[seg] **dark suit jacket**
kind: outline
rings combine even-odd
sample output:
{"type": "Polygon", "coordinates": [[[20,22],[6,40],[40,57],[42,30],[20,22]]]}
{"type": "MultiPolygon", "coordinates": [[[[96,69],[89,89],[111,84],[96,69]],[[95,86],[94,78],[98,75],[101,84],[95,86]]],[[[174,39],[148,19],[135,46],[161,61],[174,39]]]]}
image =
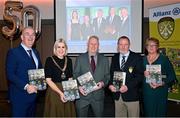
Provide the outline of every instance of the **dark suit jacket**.
{"type": "MultiPolygon", "coordinates": [[[[143,65],[142,58],[139,54],[133,53],[135,52],[130,51],[130,53],[123,69],[123,70],[120,69],[119,56],[120,54],[118,53],[113,56],[111,65],[110,72],[111,78],[109,84],[112,85],[113,79],[113,75],[114,71],[121,71],[126,72],[126,81],[125,83],[128,88],[128,91],[124,93],[121,93],[123,101],[138,101],[140,96],[140,90],[143,78],[143,65]],[[129,68],[132,68],[132,73],[131,70],[129,68]]],[[[114,99],[117,100],[118,100],[120,96],[120,92],[117,92],[113,94],[114,99]]]]}
{"type": "Polygon", "coordinates": [[[105,30],[106,21],[103,17],[100,25],[98,28],[98,18],[94,18],[96,19],[93,19],[93,26],[94,34],[98,36],[99,38],[103,40],[104,38],[104,34],[105,34],[104,30],[105,30]]]}
{"type": "Polygon", "coordinates": [[[129,16],[122,25],[122,20],[120,25],[119,28],[119,37],[124,36],[124,35],[129,37],[130,33],[128,32],[130,32],[130,28],[128,27],[130,27],[129,20],[129,16]]]}
{"type": "Polygon", "coordinates": [[[114,34],[106,33],[106,39],[112,39],[116,40],[118,38],[119,24],[121,24],[121,21],[119,16],[115,15],[113,19],[112,23],[110,23],[110,18],[112,17],[108,16],[106,19],[106,28],[111,27],[113,27],[115,31],[115,33],[114,34]]]}
{"type": "MultiPolygon", "coordinates": [[[[28,70],[30,69],[34,69],[36,68],[31,59],[28,55],[24,49],[20,44],[17,48],[10,49],[7,54],[6,65],[6,67],[7,77],[10,82],[9,91],[10,97],[10,101],[13,103],[17,104],[23,102],[23,103],[27,103],[35,101],[36,96],[35,92],[34,94],[28,94],[26,90],[24,90],[25,85],[29,83],[28,74],[28,70]]],[[[37,51],[38,50],[33,49],[33,51],[38,59],[39,67],[40,68],[42,67],[39,55],[37,51]]]]}
{"type": "MultiPolygon", "coordinates": [[[[76,60],[74,71],[74,78],[76,78],[83,74],[84,74],[89,71],[91,72],[96,82],[103,81],[106,87],[106,85],[107,85],[110,78],[109,67],[109,63],[108,59],[101,54],[97,54],[97,61],[96,68],[94,73],[93,75],[89,60],[88,53],[83,53],[85,54],[80,55],[76,60]]],[[[82,103],[81,100],[82,99],[89,100],[94,99],[100,101],[102,101],[103,103],[104,97],[104,89],[99,89],[101,90],[98,90],[88,94],[87,96],[84,96],[80,94],[80,100],[77,100],[79,104],[84,105],[82,106],[86,106],[86,103],[82,103]]]]}

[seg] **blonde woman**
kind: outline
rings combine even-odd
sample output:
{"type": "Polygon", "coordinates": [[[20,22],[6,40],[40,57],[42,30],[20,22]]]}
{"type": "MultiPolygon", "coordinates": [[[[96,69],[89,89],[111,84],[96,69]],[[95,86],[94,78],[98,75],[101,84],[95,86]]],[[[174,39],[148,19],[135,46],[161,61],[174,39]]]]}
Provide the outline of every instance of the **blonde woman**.
{"type": "Polygon", "coordinates": [[[46,59],[45,68],[45,75],[47,83],[49,86],[46,93],[45,106],[44,116],[53,117],[71,117],[75,116],[75,112],[74,103],[72,102],[67,101],[64,96],[62,87],[61,82],[69,79],[72,78],[73,74],[72,76],[73,69],[72,71],[72,60],[68,57],[67,56],[67,46],[66,42],[62,39],[60,39],[56,41],[54,45],[53,52],[54,55],[46,59]]]}

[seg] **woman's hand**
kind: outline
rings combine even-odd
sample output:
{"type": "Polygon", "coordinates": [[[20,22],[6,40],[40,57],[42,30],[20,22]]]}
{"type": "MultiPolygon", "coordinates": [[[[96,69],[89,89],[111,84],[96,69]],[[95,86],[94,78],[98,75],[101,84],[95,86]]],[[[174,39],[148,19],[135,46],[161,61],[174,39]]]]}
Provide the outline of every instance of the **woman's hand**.
{"type": "Polygon", "coordinates": [[[155,89],[164,85],[165,83],[164,82],[160,83],[151,82],[150,84],[149,82],[150,87],[154,89],[155,89]]]}
{"type": "Polygon", "coordinates": [[[144,76],[147,77],[150,75],[149,71],[144,71],[144,76]]]}
{"type": "Polygon", "coordinates": [[[60,98],[63,103],[67,102],[67,100],[65,98],[64,94],[62,92],[60,95],[60,98]]]}

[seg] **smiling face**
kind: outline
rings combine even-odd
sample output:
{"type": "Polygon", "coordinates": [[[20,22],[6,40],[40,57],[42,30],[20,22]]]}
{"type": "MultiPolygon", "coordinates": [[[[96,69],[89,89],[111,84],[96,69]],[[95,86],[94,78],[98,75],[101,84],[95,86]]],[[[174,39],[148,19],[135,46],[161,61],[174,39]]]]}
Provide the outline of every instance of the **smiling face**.
{"type": "Polygon", "coordinates": [[[56,51],[56,56],[61,57],[59,58],[63,58],[66,54],[66,47],[64,43],[63,42],[59,42],[59,44],[58,42],[55,48],[56,48],[55,51],[56,49],[55,53],[56,51]]]}
{"type": "Polygon", "coordinates": [[[146,42],[146,49],[149,55],[150,54],[154,54],[159,53],[159,40],[158,39],[154,37],[151,37],[147,39],[146,42]]]}
{"type": "Polygon", "coordinates": [[[88,42],[88,53],[89,53],[93,55],[97,53],[99,48],[99,43],[97,38],[95,37],[90,37],[89,41],[88,42]]]}
{"type": "Polygon", "coordinates": [[[103,11],[101,9],[97,11],[97,16],[98,18],[102,18],[103,14],[103,11]]]}
{"type": "Polygon", "coordinates": [[[154,54],[158,52],[158,46],[155,42],[151,41],[148,41],[147,46],[146,44],[146,48],[149,54],[154,54]]]}
{"type": "Polygon", "coordinates": [[[121,14],[123,17],[127,17],[128,15],[128,10],[125,8],[124,8],[121,10],[121,14]]]}
{"type": "Polygon", "coordinates": [[[113,16],[115,15],[116,11],[114,7],[113,7],[111,8],[110,9],[110,15],[113,16]]]}
{"type": "Polygon", "coordinates": [[[78,19],[78,12],[77,11],[73,11],[72,14],[72,19],[78,19]]]}
{"type": "Polygon", "coordinates": [[[21,39],[23,44],[29,48],[31,48],[33,45],[35,41],[35,34],[34,30],[30,27],[26,28],[22,31],[21,39]]]}

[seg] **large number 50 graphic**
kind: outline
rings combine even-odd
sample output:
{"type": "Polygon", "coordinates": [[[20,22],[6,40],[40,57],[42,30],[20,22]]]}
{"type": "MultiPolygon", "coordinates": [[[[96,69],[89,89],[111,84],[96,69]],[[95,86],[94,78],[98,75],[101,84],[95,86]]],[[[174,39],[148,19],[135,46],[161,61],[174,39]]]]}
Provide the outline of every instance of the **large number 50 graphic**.
{"type": "Polygon", "coordinates": [[[11,38],[9,39],[13,39],[13,37],[21,32],[24,27],[28,27],[29,25],[29,20],[31,15],[32,17],[33,22],[32,26],[35,31],[37,40],[40,35],[41,31],[41,24],[40,13],[37,7],[36,7],[32,5],[27,6],[23,8],[23,3],[19,1],[6,1],[5,3],[5,7],[3,17],[6,22],[9,22],[7,23],[12,25],[7,25],[3,27],[2,28],[2,33],[6,36],[11,38]],[[13,12],[20,12],[21,16],[21,21],[19,17],[13,14],[13,12]]]}

